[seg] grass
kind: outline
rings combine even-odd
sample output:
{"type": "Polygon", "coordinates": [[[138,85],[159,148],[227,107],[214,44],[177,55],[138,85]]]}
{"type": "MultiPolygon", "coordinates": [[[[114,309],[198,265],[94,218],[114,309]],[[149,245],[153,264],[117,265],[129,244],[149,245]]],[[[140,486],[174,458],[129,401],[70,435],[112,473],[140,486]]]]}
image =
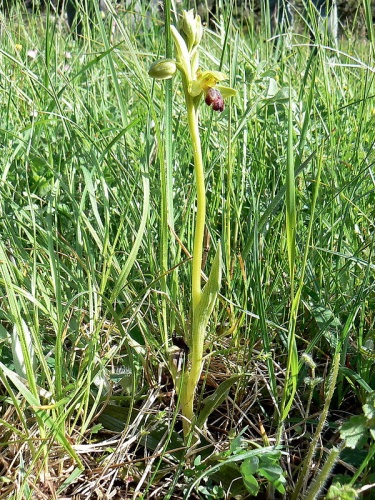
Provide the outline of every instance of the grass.
{"type": "Polygon", "coordinates": [[[0,316],[0,498],[98,498],[105,493],[127,498],[216,498],[277,497],[313,498],[329,490],[332,469],[340,496],[373,493],[375,442],[373,421],[375,314],[374,252],[375,188],[374,166],[375,76],[370,57],[374,50],[369,1],[363,3],[371,40],[358,40],[349,32],[334,51],[323,44],[313,56],[303,35],[295,35],[293,48],[277,47],[264,36],[266,28],[231,20],[231,9],[223,10],[215,31],[207,29],[203,39],[202,67],[224,71],[237,92],[220,115],[201,104],[200,126],[207,188],[206,270],[211,268],[218,240],[222,245],[223,278],[218,303],[209,324],[205,346],[205,363],[194,408],[201,428],[199,447],[183,443],[177,397],[168,368],[172,356],[179,363],[180,350],[171,351],[173,331],[189,340],[191,263],[195,198],[192,156],[183,101],[178,85],[155,82],[146,75],[152,61],[166,54],[162,18],[146,11],[135,17],[129,12],[117,12],[115,33],[109,38],[111,15],[103,22],[98,15],[95,32],[77,42],[63,22],[28,14],[18,5],[2,21],[3,38],[0,53],[1,99],[0,222],[0,316]]]}

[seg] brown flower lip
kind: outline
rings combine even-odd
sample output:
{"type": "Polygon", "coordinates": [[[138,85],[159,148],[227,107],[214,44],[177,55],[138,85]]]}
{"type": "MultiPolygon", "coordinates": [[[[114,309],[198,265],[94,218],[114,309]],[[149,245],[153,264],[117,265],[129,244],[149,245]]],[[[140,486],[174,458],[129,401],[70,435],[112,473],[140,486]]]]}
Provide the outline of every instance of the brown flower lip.
{"type": "Polygon", "coordinates": [[[213,87],[208,89],[205,93],[205,101],[208,106],[211,106],[214,111],[222,112],[225,108],[224,100],[219,90],[213,87]]]}

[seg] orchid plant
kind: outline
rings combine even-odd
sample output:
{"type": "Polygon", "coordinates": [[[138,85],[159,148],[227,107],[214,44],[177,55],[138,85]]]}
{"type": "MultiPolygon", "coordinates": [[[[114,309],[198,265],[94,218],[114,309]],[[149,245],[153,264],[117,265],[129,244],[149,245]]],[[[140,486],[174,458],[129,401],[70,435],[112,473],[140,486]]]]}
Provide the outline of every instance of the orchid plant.
{"type": "Polygon", "coordinates": [[[236,95],[236,90],[219,84],[228,77],[220,71],[202,70],[199,65],[199,48],[203,33],[200,16],[194,16],[194,10],[183,11],[179,29],[172,25],[170,27],[175,47],[176,59],[166,59],[155,62],[149,70],[149,75],[156,79],[170,79],[179,71],[181,76],[186,107],[188,126],[192,144],[194,163],[196,190],[196,213],[192,261],[191,306],[191,331],[189,337],[184,340],[188,346],[188,359],[183,365],[182,370],[171,370],[175,380],[175,386],[179,391],[184,433],[186,438],[194,424],[194,397],[203,367],[203,354],[207,325],[215,304],[219,291],[221,279],[221,247],[219,242],[209,277],[203,289],[201,282],[201,271],[203,252],[203,244],[206,214],[206,202],[205,179],[200,136],[199,131],[199,105],[203,95],[206,104],[219,113],[224,110],[224,98],[236,95]]]}

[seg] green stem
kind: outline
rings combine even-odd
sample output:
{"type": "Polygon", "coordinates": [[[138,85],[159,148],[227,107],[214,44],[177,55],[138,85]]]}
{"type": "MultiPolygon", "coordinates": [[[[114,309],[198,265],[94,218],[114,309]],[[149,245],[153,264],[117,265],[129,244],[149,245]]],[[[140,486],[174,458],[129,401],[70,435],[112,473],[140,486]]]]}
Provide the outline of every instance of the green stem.
{"type": "Polygon", "coordinates": [[[192,265],[192,300],[193,316],[197,306],[201,298],[201,267],[203,252],[203,243],[205,222],[206,210],[206,201],[204,173],[201,144],[199,133],[198,111],[194,104],[193,98],[187,94],[186,100],[188,115],[188,125],[193,147],[194,164],[197,198],[197,204],[195,228],[192,265]]]}
{"type": "Polygon", "coordinates": [[[185,438],[191,429],[191,422],[194,414],[193,407],[194,397],[197,385],[202,371],[205,330],[205,324],[200,321],[199,306],[202,295],[201,282],[201,267],[203,252],[203,245],[206,210],[206,201],[204,171],[201,144],[199,132],[199,127],[198,112],[195,101],[189,94],[184,84],[189,131],[191,138],[193,149],[194,164],[197,198],[192,265],[192,319],[190,369],[185,371],[182,391],[181,396],[181,409],[184,417],[183,424],[185,438]]]}

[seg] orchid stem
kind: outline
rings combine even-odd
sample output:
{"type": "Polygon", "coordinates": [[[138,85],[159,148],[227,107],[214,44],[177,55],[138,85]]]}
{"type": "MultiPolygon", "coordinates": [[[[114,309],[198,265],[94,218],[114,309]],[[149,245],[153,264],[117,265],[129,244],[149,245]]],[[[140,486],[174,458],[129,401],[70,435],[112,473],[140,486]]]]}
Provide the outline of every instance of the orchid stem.
{"type": "Polygon", "coordinates": [[[205,188],[204,171],[202,157],[201,143],[199,134],[198,111],[195,107],[191,97],[187,96],[186,102],[188,110],[188,119],[189,131],[191,136],[193,149],[195,177],[196,183],[197,204],[194,240],[192,267],[192,306],[194,311],[201,298],[201,267],[203,252],[203,245],[206,209],[206,199],[205,188]]]}
{"type": "Polygon", "coordinates": [[[196,206],[192,262],[191,289],[191,330],[188,342],[190,349],[189,356],[181,370],[177,369],[173,360],[170,366],[176,386],[179,387],[181,411],[183,416],[183,428],[184,436],[187,442],[194,424],[194,397],[203,367],[203,354],[206,329],[220,290],[221,274],[221,247],[219,242],[210,272],[203,290],[201,282],[201,273],[206,213],[206,203],[205,180],[199,126],[198,104],[203,94],[206,105],[211,106],[212,110],[219,112],[224,111],[224,97],[235,96],[236,90],[216,84],[228,77],[219,71],[202,71],[199,67],[199,54],[198,49],[203,33],[202,23],[199,15],[194,16],[193,10],[183,11],[179,30],[171,24],[170,29],[175,45],[176,53],[176,60],[168,58],[152,63],[148,73],[150,77],[162,80],[173,78],[177,71],[181,73],[187,112],[188,125],[193,152],[196,192],[196,206]]]}
{"type": "Polygon", "coordinates": [[[197,198],[196,207],[196,215],[192,264],[192,320],[190,369],[186,370],[184,374],[184,378],[183,387],[181,395],[181,407],[184,418],[183,422],[184,434],[186,438],[191,428],[191,424],[194,414],[193,408],[194,396],[201,373],[202,369],[205,327],[199,319],[198,306],[202,296],[201,283],[201,265],[203,253],[203,245],[206,210],[206,200],[204,171],[201,144],[199,132],[199,127],[198,110],[194,103],[194,99],[186,91],[185,94],[189,131],[193,148],[194,166],[197,198]]]}

